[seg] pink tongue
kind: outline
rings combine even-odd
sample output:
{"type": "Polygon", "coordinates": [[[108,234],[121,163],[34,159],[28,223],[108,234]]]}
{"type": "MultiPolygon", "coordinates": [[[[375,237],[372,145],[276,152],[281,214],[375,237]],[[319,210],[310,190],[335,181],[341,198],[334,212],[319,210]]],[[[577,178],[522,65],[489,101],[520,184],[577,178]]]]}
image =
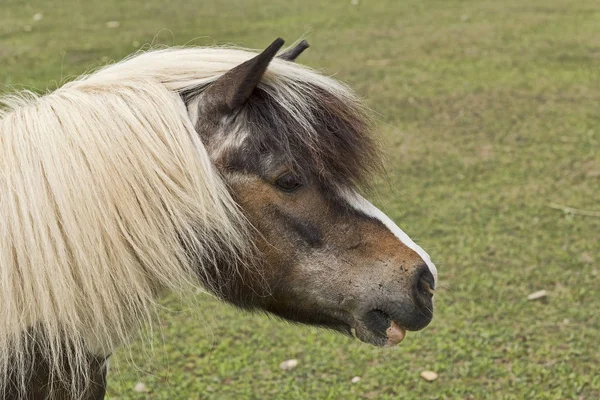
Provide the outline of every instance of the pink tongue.
{"type": "Polygon", "coordinates": [[[404,338],[406,334],[405,329],[396,324],[393,320],[391,326],[387,328],[386,332],[388,340],[387,342],[387,346],[394,346],[401,342],[404,338]]]}

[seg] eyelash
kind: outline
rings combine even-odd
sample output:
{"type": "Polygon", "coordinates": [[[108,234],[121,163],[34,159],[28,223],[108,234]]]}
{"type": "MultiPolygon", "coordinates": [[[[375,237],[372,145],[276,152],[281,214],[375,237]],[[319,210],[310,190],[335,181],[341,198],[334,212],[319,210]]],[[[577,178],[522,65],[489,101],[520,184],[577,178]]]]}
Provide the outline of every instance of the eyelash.
{"type": "Polygon", "coordinates": [[[302,183],[299,177],[290,173],[285,173],[278,178],[275,182],[275,186],[280,190],[287,192],[292,192],[296,190],[302,186],[302,183]]]}

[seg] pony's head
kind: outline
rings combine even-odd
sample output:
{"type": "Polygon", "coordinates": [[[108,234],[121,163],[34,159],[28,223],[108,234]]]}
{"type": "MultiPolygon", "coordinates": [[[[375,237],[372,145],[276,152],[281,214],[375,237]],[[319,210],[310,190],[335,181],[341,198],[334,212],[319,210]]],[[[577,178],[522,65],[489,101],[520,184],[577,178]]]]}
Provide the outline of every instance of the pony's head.
{"type": "Polygon", "coordinates": [[[211,159],[226,183],[232,196],[253,228],[262,280],[248,279],[243,272],[222,282],[214,273],[208,275],[213,281],[205,282],[221,297],[241,307],[262,309],[293,321],[326,326],[349,334],[353,329],[360,340],[377,345],[395,344],[402,340],[406,330],[420,330],[432,320],[432,300],[437,278],[436,268],[427,254],[382,212],[361,196],[357,190],[379,166],[380,161],[371,135],[365,110],[357,99],[345,86],[294,63],[294,59],[307,47],[305,42],[276,58],[283,41],[279,38],[263,52],[229,70],[216,79],[182,91],[182,96],[196,129],[211,159]]]}

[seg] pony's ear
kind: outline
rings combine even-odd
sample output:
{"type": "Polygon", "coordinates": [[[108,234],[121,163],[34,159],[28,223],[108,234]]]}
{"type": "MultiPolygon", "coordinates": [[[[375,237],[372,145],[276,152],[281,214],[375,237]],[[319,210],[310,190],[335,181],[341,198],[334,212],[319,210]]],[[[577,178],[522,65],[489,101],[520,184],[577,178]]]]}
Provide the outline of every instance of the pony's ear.
{"type": "MultiPolygon", "coordinates": [[[[278,38],[262,52],[262,53],[228,71],[205,89],[202,94],[202,105],[205,113],[214,113],[217,115],[225,115],[230,113],[242,106],[249,97],[261,79],[269,64],[275,56],[284,43],[284,39],[278,38]]],[[[184,101],[193,97],[194,92],[182,93],[184,101]]]]}
{"type": "Polygon", "coordinates": [[[300,41],[295,47],[288,50],[277,57],[292,62],[301,54],[301,53],[309,47],[309,43],[305,40],[300,41]]]}

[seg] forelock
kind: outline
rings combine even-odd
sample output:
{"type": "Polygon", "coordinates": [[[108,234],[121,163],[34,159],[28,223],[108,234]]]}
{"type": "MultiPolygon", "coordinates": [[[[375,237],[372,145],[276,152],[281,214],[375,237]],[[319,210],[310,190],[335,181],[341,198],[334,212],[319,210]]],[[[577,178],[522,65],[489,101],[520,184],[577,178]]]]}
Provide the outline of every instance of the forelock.
{"type": "Polygon", "coordinates": [[[238,113],[213,127],[208,146],[215,162],[227,168],[259,174],[276,163],[289,167],[296,173],[310,179],[315,179],[324,184],[336,186],[353,187],[367,184],[371,175],[382,167],[377,146],[372,135],[372,125],[365,108],[354,95],[336,82],[330,87],[323,85],[323,79],[316,83],[285,79],[285,77],[272,76],[267,81],[261,82],[238,113]]]}

